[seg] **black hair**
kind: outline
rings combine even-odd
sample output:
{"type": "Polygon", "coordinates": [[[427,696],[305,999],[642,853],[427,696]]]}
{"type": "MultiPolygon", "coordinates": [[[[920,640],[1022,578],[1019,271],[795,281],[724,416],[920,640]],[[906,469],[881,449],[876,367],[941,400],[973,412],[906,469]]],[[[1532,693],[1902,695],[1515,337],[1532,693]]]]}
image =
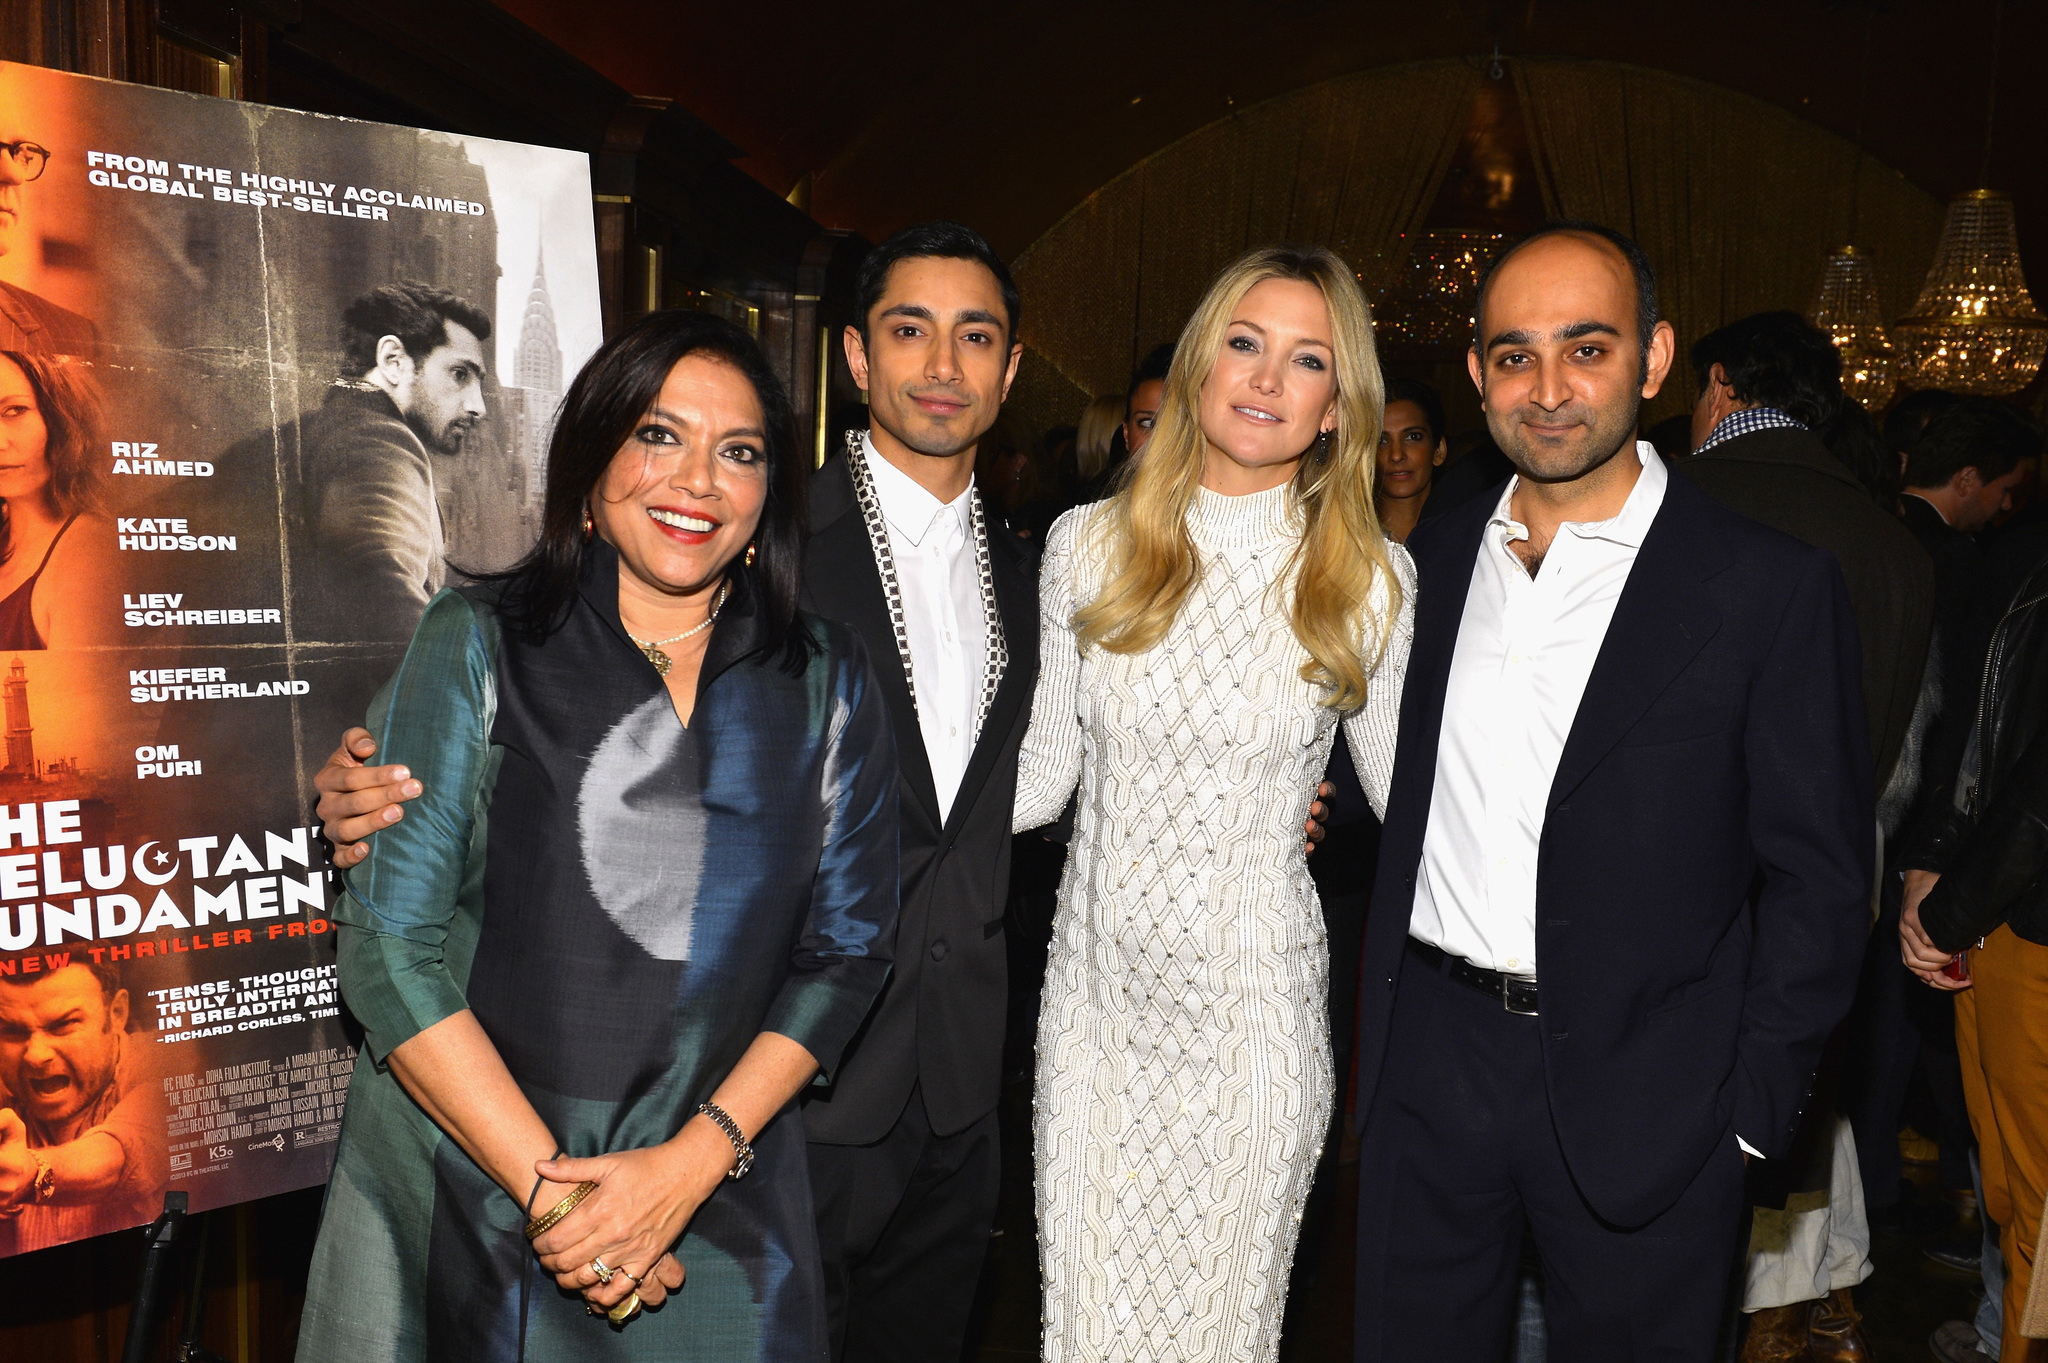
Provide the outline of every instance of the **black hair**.
{"type": "Polygon", "coordinates": [[[1126,391],[1132,394],[1140,384],[1148,382],[1163,382],[1170,371],[1177,347],[1177,342],[1170,341],[1152,348],[1132,371],[1126,391]]]}
{"type": "MultiPolygon", "coordinates": [[[[88,961],[74,957],[70,964],[85,969],[91,973],[99,987],[104,1002],[110,1009],[117,996],[124,988],[119,971],[109,963],[88,961]]],[[[34,977],[0,977],[0,983],[9,984],[31,985],[37,982],[34,977]]]]}
{"type": "Polygon", "coordinates": [[[855,290],[861,335],[866,339],[871,314],[880,301],[893,266],[904,259],[925,258],[974,260],[986,267],[996,279],[1007,316],[1006,342],[1016,343],[1021,316],[1021,295],[1007,266],[980,234],[959,222],[938,220],[901,228],[865,254],[856,272],[855,290]]]}
{"type": "Polygon", "coordinates": [[[1445,412],[1442,401],[1432,386],[1418,380],[1389,374],[1385,378],[1385,405],[1400,401],[1411,402],[1421,408],[1432,436],[1437,443],[1446,439],[1445,412]]]}
{"type": "Polygon", "coordinates": [[[1792,311],[1771,311],[1746,317],[1721,327],[1698,339],[1690,351],[1699,391],[1707,391],[1713,366],[1720,365],[1736,398],[1752,405],[1777,409],[1812,430],[1829,422],[1842,402],[1841,357],[1831,338],[1792,311]]]}
{"type": "Polygon", "coordinates": [[[1894,456],[1910,452],[1925,432],[1932,419],[1963,401],[1959,395],[1941,389],[1928,389],[1907,393],[1896,399],[1883,419],[1882,436],[1885,444],[1894,456]]]}
{"type": "Polygon", "coordinates": [[[1900,472],[1897,454],[1888,448],[1877,421],[1859,402],[1845,399],[1840,403],[1833,418],[1816,432],[1834,455],[1864,486],[1879,506],[1896,515],[1900,490],[1900,472]]]}
{"type": "Polygon", "coordinates": [[[1650,340],[1659,317],[1654,269],[1640,247],[1629,237],[1613,229],[1585,220],[1565,219],[1547,222],[1511,244],[1485,265],[1478,282],[1473,311],[1473,353],[1483,355],[1483,342],[1479,332],[1485,296],[1493,278],[1503,264],[1519,250],[1545,237],[1567,233],[1585,234],[1599,238],[1616,248],[1629,263],[1636,291],[1636,321],[1643,374],[1647,380],[1647,354],[1650,340]]]}
{"type": "Polygon", "coordinates": [[[358,297],[344,311],[342,318],[342,346],[347,375],[359,378],[375,367],[378,342],[386,335],[396,336],[415,363],[423,363],[434,349],[448,342],[447,325],[451,321],[470,330],[481,341],[489,339],[493,328],[488,314],[450,291],[412,280],[380,287],[358,297]]]}
{"type": "Polygon", "coordinates": [[[1990,482],[2009,474],[2022,459],[2039,456],[2043,447],[2043,431],[2040,423],[2021,410],[1987,397],[1963,398],[1930,420],[1921,438],[1910,448],[1902,482],[1906,488],[1934,488],[1946,485],[1961,469],[1974,467],[1983,481],[1990,482]]]}
{"type": "Polygon", "coordinates": [[[754,339],[740,326],[711,314],[664,310],[643,317],[599,349],[571,383],[549,442],[541,533],[536,545],[511,570],[483,577],[502,586],[500,613],[508,625],[536,641],[559,629],[568,617],[592,542],[583,532],[584,511],[602,478],[655,401],[673,367],[691,354],[711,355],[732,364],[751,384],[763,410],[767,469],[766,497],[755,538],[756,558],[751,567],[737,561],[728,571],[743,575],[761,625],[763,642],[755,656],[774,658],[789,672],[800,675],[809,655],[808,633],[795,625],[807,512],[807,463],[799,456],[791,401],[754,339]]]}

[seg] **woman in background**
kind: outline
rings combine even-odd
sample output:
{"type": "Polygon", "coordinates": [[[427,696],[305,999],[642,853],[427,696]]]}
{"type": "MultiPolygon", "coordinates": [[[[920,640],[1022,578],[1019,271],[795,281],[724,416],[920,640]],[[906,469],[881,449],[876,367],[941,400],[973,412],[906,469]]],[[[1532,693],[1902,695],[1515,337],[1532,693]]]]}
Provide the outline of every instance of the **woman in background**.
{"type": "Polygon", "coordinates": [[[1348,265],[1322,249],[1265,248],[1224,269],[1182,333],[1156,429],[1129,483],[1109,501],[1069,511],[1049,535],[1041,591],[1041,672],[1021,761],[1015,827],[1049,824],[1079,785],[1078,814],[1056,916],[1039,1032],[1035,1142],[1047,1360],[1270,1360],[1275,1358],[1298,1226],[1332,1108],[1334,1083],[1326,1014],[1329,950],[1300,832],[1341,721],[1375,810],[1386,801],[1412,617],[1413,564],[1380,533],[1371,497],[1382,397],[1368,308],[1348,265]]]}
{"type": "Polygon", "coordinates": [[[101,396],[85,364],[63,358],[0,350],[0,520],[0,651],[26,651],[113,641],[119,618],[113,559],[116,551],[115,529],[103,510],[101,396]]]}
{"type": "Polygon", "coordinates": [[[825,1360],[829,1345],[798,1091],[836,1063],[887,975],[897,902],[896,770],[889,722],[854,634],[797,611],[804,476],[788,401],[754,341],[733,324],[699,313],[656,313],[606,344],[572,384],[550,445],[541,543],[502,579],[436,595],[368,722],[381,750],[425,786],[414,809],[374,840],[337,906],[339,986],[365,1031],[323,1213],[297,1355],[301,1363],[452,1360],[825,1360]]]}
{"type": "Polygon", "coordinates": [[[1444,464],[1448,451],[1441,400],[1427,384],[1391,376],[1387,381],[1383,423],[1376,454],[1375,508],[1388,540],[1403,544],[1419,521],[1431,491],[1436,471],[1444,464]]]}

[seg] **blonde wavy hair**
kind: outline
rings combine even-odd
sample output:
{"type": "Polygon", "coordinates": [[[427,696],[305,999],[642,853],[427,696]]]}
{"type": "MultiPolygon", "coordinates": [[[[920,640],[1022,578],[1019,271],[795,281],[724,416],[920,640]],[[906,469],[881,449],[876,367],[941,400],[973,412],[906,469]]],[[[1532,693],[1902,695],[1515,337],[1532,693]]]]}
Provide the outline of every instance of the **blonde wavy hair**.
{"type": "Polygon", "coordinates": [[[1220,272],[1181,333],[1152,438],[1127,485],[1094,516],[1088,536],[1107,550],[1101,588],[1072,618],[1080,645],[1120,654],[1141,653],[1162,641],[1203,571],[1187,518],[1201,482],[1207,445],[1199,420],[1199,396],[1214,367],[1239,303],[1252,287],[1271,278],[1313,283],[1324,298],[1331,319],[1337,411],[1327,455],[1308,452],[1297,467],[1291,487],[1305,527],[1284,574],[1291,576],[1290,624],[1310,658],[1301,668],[1302,679],[1325,690],[1321,703],[1345,712],[1364,704],[1368,677],[1385,645],[1384,629],[1369,659],[1360,652],[1366,601],[1378,581],[1386,585],[1389,629],[1398,612],[1401,591],[1372,502],[1376,449],[1381,429],[1384,390],[1368,305],[1349,266],[1331,251],[1316,247],[1272,246],[1248,252],[1220,272]]]}

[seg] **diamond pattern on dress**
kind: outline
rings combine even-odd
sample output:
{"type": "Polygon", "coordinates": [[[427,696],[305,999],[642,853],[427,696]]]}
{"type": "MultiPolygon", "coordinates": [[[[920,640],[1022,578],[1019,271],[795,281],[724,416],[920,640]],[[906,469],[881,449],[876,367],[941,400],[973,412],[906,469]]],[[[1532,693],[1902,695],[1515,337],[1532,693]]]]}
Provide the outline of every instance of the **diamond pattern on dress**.
{"type": "MultiPolygon", "coordinates": [[[[1049,823],[1078,784],[1079,813],[1060,899],[1041,1012],[1035,1116],[1038,1215],[1045,1291],[1044,1358],[1064,1363],[1274,1359],[1299,1220],[1331,1111],[1334,1089],[1326,1015],[1328,948],[1299,833],[1339,722],[1298,674],[1307,657],[1290,630],[1281,578],[1300,528],[1282,489],[1237,499],[1202,492],[1190,519],[1205,571],[1166,639],[1143,655],[1078,654],[1069,620],[1099,581],[1100,555],[1088,538],[1089,507],[1065,515],[1048,536],[1042,588],[1042,668],[1020,771],[1017,828],[1049,823]]],[[[1403,549],[1393,548],[1403,605],[1364,709],[1343,720],[1374,808],[1383,810],[1412,621],[1414,571],[1403,549]]],[[[1383,594],[1367,614],[1370,631],[1388,628],[1383,594]]]]}

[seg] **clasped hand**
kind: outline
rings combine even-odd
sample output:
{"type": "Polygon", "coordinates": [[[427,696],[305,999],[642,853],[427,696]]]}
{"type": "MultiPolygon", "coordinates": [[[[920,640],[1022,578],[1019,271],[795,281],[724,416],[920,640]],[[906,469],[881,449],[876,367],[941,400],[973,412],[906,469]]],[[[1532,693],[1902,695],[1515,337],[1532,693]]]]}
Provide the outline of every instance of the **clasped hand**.
{"type": "Polygon", "coordinates": [[[714,1144],[699,1129],[709,1124],[693,1119],[676,1138],[661,1145],[582,1159],[568,1158],[537,1162],[536,1172],[555,1187],[544,1190],[533,1211],[538,1216],[580,1182],[598,1185],[570,1214],[533,1243],[541,1265],[565,1289],[577,1292],[602,1312],[637,1290],[644,1307],[656,1307],[683,1284],[686,1271],[670,1252],[696,1212],[732,1166],[732,1148],[721,1133],[714,1144]],[[600,1282],[592,1263],[600,1259],[613,1273],[609,1282],[600,1282]]]}

